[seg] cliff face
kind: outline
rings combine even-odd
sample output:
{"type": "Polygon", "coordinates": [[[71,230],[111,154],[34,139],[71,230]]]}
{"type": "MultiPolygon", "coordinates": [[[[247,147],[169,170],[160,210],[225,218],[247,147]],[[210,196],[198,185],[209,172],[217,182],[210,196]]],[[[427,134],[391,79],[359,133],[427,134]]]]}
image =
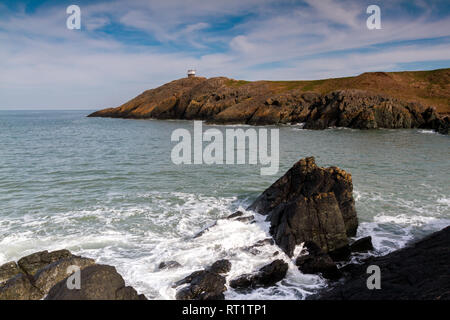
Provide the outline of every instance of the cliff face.
{"type": "Polygon", "coordinates": [[[305,123],[305,128],[314,129],[322,129],[332,126],[366,129],[379,128],[425,128],[434,129],[442,133],[448,133],[449,119],[445,114],[450,111],[450,84],[444,80],[449,79],[450,69],[438,70],[444,83],[435,80],[431,76],[408,82],[394,73],[380,73],[364,74],[357,77],[314,81],[261,81],[253,82],[239,81],[221,77],[209,79],[198,77],[180,79],[147,91],[119,107],[101,110],[93,113],[90,117],[110,117],[144,119],[150,118],[159,119],[171,119],[206,120],[213,123],[241,123],[257,125],[295,123],[305,123]],[[438,106],[442,114],[439,114],[434,106],[438,106]],[[410,97],[406,97],[406,92],[410,92],[410,97]],[[427,94],[423,93],[425,85],[427,94]]]}

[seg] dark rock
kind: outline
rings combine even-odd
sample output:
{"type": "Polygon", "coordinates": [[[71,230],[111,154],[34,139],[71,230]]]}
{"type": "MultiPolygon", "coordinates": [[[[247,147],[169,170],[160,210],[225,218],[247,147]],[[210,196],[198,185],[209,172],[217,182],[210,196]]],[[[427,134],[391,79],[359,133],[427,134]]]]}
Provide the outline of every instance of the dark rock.
{"type": "Polygon", "coordinates": [[[204,270],[196,271],[183,279],[176,282],[173,286],[175,288],[184,284],[188,284],[188,286],[182,288],[177,291],[176,296],[176,300],[223,300],[226,289],[225,282],[226,284],[226,278],[222,274],[228,273],[231,268],[231,263],[227,260],[219,260],[204,270]]]}
{"type": "Polygon", "coordinates": [[[225,259],[224,259],[214,262],[208,269],[209,272],[220,274],[226,274],[231,270],[231,266],[232,266],[230,261],[225,259]]]}
{"type": "Polygon", "coordinates": [[[270,231],[276,242],[287,255],[292,256],[295,246],[307,241],[314,241],[326,252],[332,252],[348,246],[348,236],[355,235],[358,223],[352,192],[353,188],[351,175],[337,167],[321,168],[316,165],[314,158],[310,157],[299,161],[283,176],[262,193],[249,208],[261,214],[266,215],[271,224],[270,231]]]}
{"type": "Polygon", "coordinates": [[[81,289],[67,289],[66,279],[61,281],[51,288],[45,300],[125,300],[142,300],[146,298],[142,295],[138,295],[136,291],[130,287],[126,287],[123,279],[114,267],[106,265],[91,265],[81,270],[81,289]]]}
{"type": "Polygon", "coordinates": [[[227,217],[227,219],[233,219],[237,217],[239,217],[243,215],[243,212],[239,211],[237,211],[227,217]]]}
{"type": "Polygon", "coordinates": [[[374,249],[372,242],[372,238],[369,236],[367,237],[361,238],[355,241],[351,244],[350,245],[350,251],[353,252],[365,252],[370,251],[374,249]]]}
{"type": "Polygon", "coordinates": [[[223,294],[226,290],[225,284],[226,282],[225,277],[219,275],[208,271],[202,271],[195,275],[189,283],[189,286],[183,288],[176,292],[176,300],[224,300],[224,294],[223,294]]]}
{"type": "Polygon", "coordinates": [[[381,257],[371,257],[361,264],[357,265],[349,265],[341,269],[346,273],[346,280],[343,284],[337,285],[316,295],[313,299],[334,300],[450,300],[450,226],[406,247],[381,257]],[[369,276],[366,269],[371,265],[377,265],[380,269],[381,289],[368,290],[367,285],[367,280],[369,276]]]}
{"type": "Polygon", "coordinates": [[[275,242],[274,241],[272,238],[265,238],[267,239],[263,239],[256,242],[252,247],[258,247],[266,245],[274,245],[275,242]]]}
{"type": "Polygon", "coordinates": [[[160,263],[158,267],[160,270],[167,269],[172,269],[176,268],[181,267],[181,264],[176,261],[170,260],[172,261],[164,261],[160,263]]]}
{"type": "Polygon", "coordinates": [[[20,273],[21,273],[21,271],[18,266],[16,262],[12,261],[11,261],[0,266],[0,284],[8,280],[14,276],[20,273]]]}
{"type": "Polygon", "coordinates": [[[341,277],[341,273],[338,269],[335,262],[331,258],[328,254],[325,253],[313,242],[310,241],[305,243],[305,247],[308,252],[308,254],[300,256],[297,258],[295,263],[298,267],[301,272],[307,274],[316,274],[320,273],[325,278],[334,280],[341,277]]]}
{"type": "Polygon", "coordinates": [[[252,216],[239,217],[234,220],[242,222],[244,223],[254,221],[254,215],[250,215],[252,216]]]}
{"type": "Polygon", "coordinates": [[[252,289],[260,287],[269,287],[274,285],[278,282],[282,280],[285,276],[288,270],[288,264],[282,260],[278,259],[267,265],[263,267],[255,274],[246,274],[239,277],[235,279],[230,281],[230,287],[237,289],[252,289]]]}
{"type": "Polygon", "coordinates": [[[328,254],[333,260],[334,261],[346,261],[350,258],[351,254],[350,248],[349,245],[346,245],[334,250],[328,252],[328,254]]]}

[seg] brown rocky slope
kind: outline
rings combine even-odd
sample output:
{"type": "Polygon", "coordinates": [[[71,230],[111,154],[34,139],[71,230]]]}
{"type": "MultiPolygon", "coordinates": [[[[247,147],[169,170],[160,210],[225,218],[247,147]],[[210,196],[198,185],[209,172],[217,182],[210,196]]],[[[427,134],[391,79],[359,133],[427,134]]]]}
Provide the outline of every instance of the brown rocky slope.
{"type": "Polygon", "coordinates": [[[433,129],[442,133],[448,133],[450,106],[450,68],[431,71],[384,73],[385,72],[365,73],[356,77],[310,81],[259,81],[251,82],[220,77],[212,78],[195,77],[176,80],[154,89],[148,90],[119,107],[101,110],[88,115],[92,117],[103,117],[145,119],[173,119],[204,120],[214,123],[243,123],[256,125],[298,123],[305,123],[305,129],[323,129],[334,126],[363,129],[382,128],[422,128],[433,129]]]}

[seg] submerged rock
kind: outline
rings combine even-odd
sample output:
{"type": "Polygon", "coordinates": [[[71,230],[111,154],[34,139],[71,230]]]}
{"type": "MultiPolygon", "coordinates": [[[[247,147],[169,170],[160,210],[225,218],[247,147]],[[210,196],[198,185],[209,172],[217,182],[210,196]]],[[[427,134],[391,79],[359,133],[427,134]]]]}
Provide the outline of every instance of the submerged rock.
{"type": "Polygon", "coordinates": [[[172,260],[170,261],[164,261],[159,264],[158,269],[162,270],[167,269],[172,269],[176,268],[181,267],[181,264],[176,261],[172,260]]]}
{"type": "Polygon", "coordinates": [[[223,300],[226,289],[225,285],[226,281],[224,274],[228,273],[231,268],[231,263],[227,260],[218,260],[212,265],[204,270],[196,271],[183,279],[175,283],[173,287],[177,287],[187,283],[188,285],[182,288],[177,291],[176,296],[176,300],[223,300]]]}
{"type": "Polygon", "coordinates": [[[227,217],[227,219],[232,219],[243,216],[244,213],[241,211],[237,211],[227,217]]]}
{"type": "Polygon", "coordinates": [[[266,215],[271,224],[270,231],[275,241],[288,256],[292,256],[296,245],[306,241],[314,241],[325,253],[348,249],[348,237],[355,235],[358,223],[352,191],[353,191],[352,179],[350,174],[336,167],[324,168],[316,166],[314,156],[299,161],[284,175],[261,194],[249,208],[261,214],[266,215]]]}
{"type": "Polygon", "coordinates": [[[274,285],[285,277],[288,270],[288,264],[282,260],[278,259],[267,265],[263,267],[255,274],[246,274],[239,277],[230,281],[230,287],[237,289],[254,289],[260,287],[269,287],[274,285]]]}

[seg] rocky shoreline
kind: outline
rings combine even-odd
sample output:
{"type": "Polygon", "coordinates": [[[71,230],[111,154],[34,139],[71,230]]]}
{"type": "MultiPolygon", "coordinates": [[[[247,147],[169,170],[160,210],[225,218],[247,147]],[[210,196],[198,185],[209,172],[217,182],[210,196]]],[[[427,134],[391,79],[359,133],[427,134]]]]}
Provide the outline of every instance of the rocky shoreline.
{"type": "Polygon", "coordinates": [[[146,300],[145,296],[137,293],[135,289],[125,285],[125,281],[113,266],[96,264],[94,259],[74,255],[69,251],[65,249],[51,252],[45,251],[37,252],[20,259],[16,262],[12,261],[0,266],[0,300],[126,300],[146,300]],[[80,289],[69,289],[67,284],[69,279],[78,269],[80,273],[80,289]]]}
{"type": "MultiPolygon", "coordinates": [[[[359,129],[394,128],[416,128],[431,129],[443,134],[448,134],[450,121],[448,115],[438,113],[434,105],[429,103],[433,97],[423,102],[420,98],[408,99],[403,96],[397,97],[390,86],[398,86],[394,76],[389,73],[367,73],[355,78],[355,83],[336,86],[336,90],[308,90],[319,84],[301,85],[296,82],[271,82],[267,81],[247,82],[220,77],[207,79],[201,77],[185,78],[173,81],[155,89],[148,90],[117,108],[110,108],[94,112],[88,117],[105,117],[135,119],[171,119],[204,120],[210,123],[225,124],[275,125],[304,123],[304,129],[325,129],[331,127],[345,127],[359,129]],[[376,90],[363,84],[373,82],[373,87],[383,88],[376,90]]],[[[398,89],[407,92],[414,92],[414,87],[426,85],[422,82],[402,84],[398,89]]],[[[450,77],[450,69],[443,69],[441,77],[450,77]]],[[[434,83],[425,83],[434,88],[434,83]]],[[[445,96],[448,89],[443,90],[445,96]]]]}
{"type": "MultiPolygon", "coordinates": [[[[324,168],[317,166],[313,157],[298,160],[295,165],[260,195],[248,209],[264,216],[270,225],[270,237],[248,246],[248,250],[256,250],[259,246],[276,244],[286,255],[274,251],[272,262],[260,268],[230,279],[227,275],[231,269],[231,262],[223,259],[202,270],[195,271],[172,285],[176,290],[176,300],[223,300],[228,288],[249,293],[257,288],[274,286],[287,275],[289,258],[301,272],[307,274],[317,274],[330,281],[330,287],[316,295],[311,299],[342,300],[361,299],[450,299],[450,226],[405,248],[381,257],[371,257],[359,264],[348,263],[353,253],[370,252],[373,248],[370,237],[355,240],[358,223],[353,196],[352,176],[338,167],[324,168]],[[381,271],[381,290],[369,290],[366,284],[367,276],[367,266],[377,265],[381,271]]],[[[94,259],[77,256],[67,250],[38,252],[0,266],[0,300],[146,300],[145,296],[126,284],[113,266],[96,264],[94,259]],[[67,284],[74,271],[67,270],[74,265],[80,270],[81,289],[69,289],[67,284]]],[[[255,216],[238,211],[226,218],[253,224],[255,216]]],[[[170,269],[180,266],[175,260],[160,263],[159,269],[170,269]]],[[[195,236],[201,238],[212,226],[195,236]]]]}

